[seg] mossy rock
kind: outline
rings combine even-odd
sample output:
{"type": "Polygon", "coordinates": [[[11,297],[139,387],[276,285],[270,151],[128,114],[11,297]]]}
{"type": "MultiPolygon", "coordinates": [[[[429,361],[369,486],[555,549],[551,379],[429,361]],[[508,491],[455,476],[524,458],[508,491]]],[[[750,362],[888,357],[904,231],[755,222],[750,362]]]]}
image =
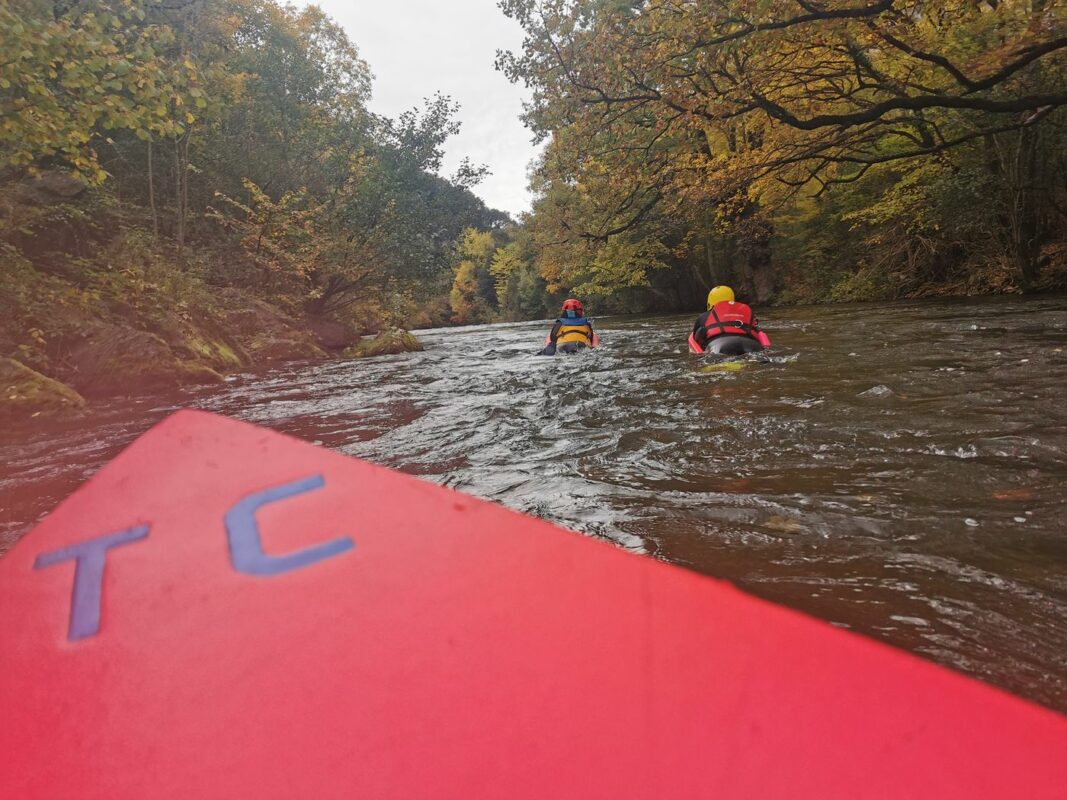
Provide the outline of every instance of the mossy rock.
{"type": "Polygon", "coordinates": [[[241,357],[233,346],[223,340],[217,339],[204,338],[187,340],[187,348],[199,358],[203,359],[216,368],[224,370],[239,369],[245,365],[245,360],[241,357]]]}
{"type": "Polygon", "coordinates": [[[84,338],[72,350],[68,359],[70,366],[68,382],[88,396],[102,396],[168,389],[183,386],[223,382],[223,377],[218,372],[200,363],[179,358],[165,341],[154,334],[118,325],[100,323],[92,328],[84,338]]]}
{"type": "Polygon", "coordinates": [[[155,330],[181,360],[200,361],[212,368],[222,372],[230,372],[241,369],[249,364],[249,358],[236,343],[232,341],[215,323],[208,319],[193,321],[173,312],[169,312],[155,325],[155,330]]]}
{"type": "Polygon", "coordinates": [[[79,393],[62,383],[39,373],[10,358],[0,358],[0,420],[22,419],[42,415],[50,416],[75,413],[85,407],[86,401],[79,393]]]}
{"type": "Polygon", "coordinates": [[[281,335],[275,332],[266,332],[243,341],[243,345],[249,353],[255,364],[266,364],[277,362],[323,358],[327,355],[324,350],[314,343],[302,337],[281,335]]]}
{"type": "Polygon", "coordinates": [[[360,339],[359,332],[351,325],[332,318],[318,316],[308,316],[305,321],[308,328],[315,338],[318,345],[329,351],[339,351],[354,345],[360,339]]]}
{"type": "Polygon", "coordinates": [[[408,331],[398,329],[381,332],[377,337],[363,340],[345,351],[345,356],[352,358],[365,358],[409,352],[422,351],[423,347],[419,339],[408,331]]]}
{"type": "Polygon", "coordinates": [[[278,361],[324,358],[326,353],[304,325],[278,308],[238,290],[227,289],[220,291],[217,298],[221,308],[222,325],[247,355],[252,364],[258,365],[278,361]]]}

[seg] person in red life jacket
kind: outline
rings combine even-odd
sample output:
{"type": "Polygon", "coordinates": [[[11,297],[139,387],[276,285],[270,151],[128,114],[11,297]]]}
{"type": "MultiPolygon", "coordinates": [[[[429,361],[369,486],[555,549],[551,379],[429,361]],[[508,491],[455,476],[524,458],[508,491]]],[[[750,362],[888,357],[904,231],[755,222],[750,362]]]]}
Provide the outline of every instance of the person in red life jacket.
{"type": "Polygon", "coordinates": [[[584,308],[579,300],[571,298],[563,303],[561,314],[546,338],[544,348],[540,354],[545,355],[554,355],[557,351],[572,354],[584,349],[597,346],[598,340],[591,323],[584,315],[584,308]]]}
{"type": "Polygon", "coordinates": [[[738,355],[762,350],[770,345],[770,339],[759,327],[758,322],[750,306],[736,301],[733,290],[727,286],[716,286],[709,293],[707,301],[708,310],[697,318],[689,338],[690,350],[699,353],[709,352],[728,355],[738,355]]]}

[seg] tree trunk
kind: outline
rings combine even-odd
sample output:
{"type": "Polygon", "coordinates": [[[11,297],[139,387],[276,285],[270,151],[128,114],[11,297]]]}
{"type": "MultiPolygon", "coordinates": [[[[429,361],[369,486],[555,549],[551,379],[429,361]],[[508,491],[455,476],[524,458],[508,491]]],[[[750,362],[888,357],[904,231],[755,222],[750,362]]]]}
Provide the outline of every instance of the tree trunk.
{"type": "Polygon", "coordinates": [[[153,153],[153,143],[151,137],[148,141],[147,158],[148,180],[149,197],[153,228],[153,236],[157,241],[159,236],[158,218],[156,206],[154,180],[153,153]]]}
{"type": "Polygon", "coordinates": [[[181,203],[182,191],[181,192],[182,170],[182,165],[180,143],[180,139],[176,137],[174,143],[175,167],[175,193],[176,215],[176,225],[175,234],[178,253],[182,253],[184,242],[184,210],[181,203]]]}
{"type": "Polygon", "coordinates": [[[719,284],[714,255],[714,239],[710,230],[706,229],[704,237],[707,277],[707,283],[705,288],[709,289],[713,286],[719,284]]]}
{"type": "Polygon", "coordinates": [[[177,250],[180,255],[183,251],[185,241],[188,198],[188,163],[189,131],[188,128],[182,135],[175,139],[175,160],[176,170],[175,193],[177,213],[176,238],[177,250]]]}
{"type": "Polygon", "coordinates": [[[710,208],[704,212],[704,243],[707,278],[705,289],[709,289],[717,285],[729,284],[733,275],[732,264],[732,242],[716,235],[710,208]]]}
{"type": "Polygon", "coordinates": [[[995,137],[998,151],[995,163],[1000,172],[998,179],[1002,188],[1003,204],[1001,218],[1002,233],[1008,257],[1015,271],[1023,292],[1033,289],[1039,278],[1041,249],[1043,242],[1040,202],[1039,169],[1040,130],[1026,126],[1006,141],[1000,137],[995,137]]]}

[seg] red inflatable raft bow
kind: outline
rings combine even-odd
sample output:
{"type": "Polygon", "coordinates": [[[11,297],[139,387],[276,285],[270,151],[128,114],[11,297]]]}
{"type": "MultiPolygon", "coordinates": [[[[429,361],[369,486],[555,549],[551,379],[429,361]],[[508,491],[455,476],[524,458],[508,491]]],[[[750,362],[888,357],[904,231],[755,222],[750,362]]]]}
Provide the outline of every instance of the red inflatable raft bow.
{"type": "Polygon", "coordinates": [[[183,411],[142,437],[44,520],[0,562],[0,798],[334,798],[905,798],[1062,798],[1067,796],[1067,720],[1047,710],[888,647],[749,596],[732,587],[437,486],[242,423],[183,411]]]}

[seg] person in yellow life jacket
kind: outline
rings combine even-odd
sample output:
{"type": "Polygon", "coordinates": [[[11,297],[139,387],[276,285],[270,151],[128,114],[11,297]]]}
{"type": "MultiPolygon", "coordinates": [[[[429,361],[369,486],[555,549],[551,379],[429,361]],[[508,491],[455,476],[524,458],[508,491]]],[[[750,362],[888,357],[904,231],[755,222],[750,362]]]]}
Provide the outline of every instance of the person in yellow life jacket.
{"type": "Polygon", "coordinates": [[[727,286],[716,286],[709,293],[707,300],[708,310],[697,318],[689,338],[691,352],[702,353],[709,352],[728,355],[739,355],[762,350],[771,344],[769,337],[761,330],[750,306],[736,301],[733,290],[727,286]]]}
{"type": "Polygon", "coordinates": [[[554,355],[557,351],[572,354],[586,348],[596,347],[598,339],[589,320],[585,318],[582,303],[572,298],[563,303],[561,315],[546,338],[544,348],[540,354],[545,355],[554,355]]]}

